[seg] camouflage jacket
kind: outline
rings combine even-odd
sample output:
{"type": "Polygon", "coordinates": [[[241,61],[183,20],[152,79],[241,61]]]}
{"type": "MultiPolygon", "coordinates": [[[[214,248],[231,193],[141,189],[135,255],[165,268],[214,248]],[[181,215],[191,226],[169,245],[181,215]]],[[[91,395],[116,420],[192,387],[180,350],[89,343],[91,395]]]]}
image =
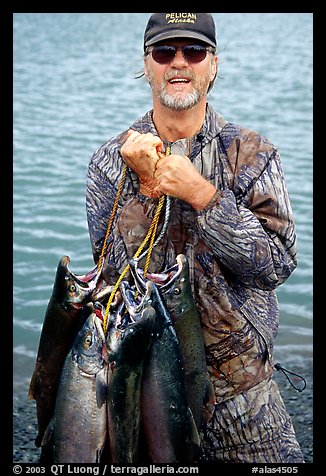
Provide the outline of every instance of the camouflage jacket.
{"type": "MultiPolygon", "coordinates": [[[[173,154],[187,155],[202,175],[222,192],[220,199],[210,207],[198,212],[181,200],[172,198],[170,219],[164,239],[154,248],[149,271],[159,272],[174,264],[177,253],[183,253],[189,258],[192,287],[201,319],[205,341],[208,368],[215,390],[217,401],[222,402],[270,376],[273,370],[273,343],[278,330],[279,312],[275,288],[287,279],[296,266],[296,240],[294,223],[278,150],[264,137],[255,132],[228,122],[208,105],[199,141],[197,136],[166,144],[173,154]]],[[[157,207],[158,199],[151,199],[140,194],[138,177],[129,169],[112,231],[108,241],[108,251],[105,263],[106,279],[113,284],[143,240],[157,207]]],[[[86,197],[87,218],[94,259],[98,260],[124,164],[120,151],[124,133],[104,144],[95,152],[89,164],[86,197]]],[[[157,134],[150,111],[130,127],[140,132],[157,134]]]]}

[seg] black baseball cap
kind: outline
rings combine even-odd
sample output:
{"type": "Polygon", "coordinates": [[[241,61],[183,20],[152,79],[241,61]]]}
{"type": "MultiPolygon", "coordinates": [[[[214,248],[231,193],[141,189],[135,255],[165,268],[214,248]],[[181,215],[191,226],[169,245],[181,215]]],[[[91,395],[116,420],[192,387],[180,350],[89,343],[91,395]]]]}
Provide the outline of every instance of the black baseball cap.
{"type": "Polygon", "coordinates": [[[144,50],[149,46],[154,44],[163,40],[178,38],[189,38],[199,40],[206,43],[216,49],[217,44],[214,19],[210,13],[153,13],[149,19],[144,34],[144,50]]]}

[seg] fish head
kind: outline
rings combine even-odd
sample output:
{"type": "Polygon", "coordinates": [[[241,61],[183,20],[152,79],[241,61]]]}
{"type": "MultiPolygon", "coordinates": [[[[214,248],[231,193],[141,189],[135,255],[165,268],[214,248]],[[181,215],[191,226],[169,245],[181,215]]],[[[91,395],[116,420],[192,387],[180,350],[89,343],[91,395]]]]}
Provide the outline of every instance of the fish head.
{"type": "Polygon", "coordinates": [[[179,254],[176,258],[177,263],[176,264],[160,273],[147,273],[145,278],[143,271],[139,267],[137,261],[131,259],[130,266],[133,277],[138,290],[144,293],[146,289],[146,284],[149,280],[156,285],[169,310],[178,314],[182,312],[187,304],[189,294],[191,290],[188,259],[185,255],[179,254]]]}
{"type": "Polygon", "coordinates": [[[134,296],[136,291],[127,281],[121,281],[120,286],[123,301],[120,306],[119,315],[107,335],[107,343],[110,362],[129,362],[129,365],[134,365],[144,356],[144,352],[153,336],[156,316],[156,312],[152,305],[152,290],[149,285],[145,295],[138,299],[134,296]]]}
{"type": "Polygon", "coordinates": [[[151,290],[148,291],[146,287],[146,283],[145,281],[144,292],[139,292],[139,289],[127,281],[122,281],[119,286],[121,293],[122,299],[132,321],[137,321],[140,317],[145,306],[149,304],[151,297],[151,290]]]}
{"type": "Polygon", "coordinates": [[[184,312],[191,294],[191,289],[189,269],[189,265],[188,260],[185,255],[181,254],[176,257],[177,263],[175,266],[170,269],[169,278],[160,286],[160,290],[163,296],[168,308],[172,313],[177,314],[184,312]]]}
{"type": "Polygon", "coordinates": [[[124,281],[120,282],[120,287],[123,301],[127,312],[129,316],[129,320],[135,323],[141,320],[144,320],[144,316],[148,316],[148,311],[154,307],[154,303],[159,299],[159,293],[155,283],[147,279],[144,283],[144,293],[136,296],[137,291],[134,286],[130,285],[128,282],[124,281]]]}
{"type": "Polygon", "coordinates": [[[83,373],[90,375],[95,375],[105,366],[108,357],[105,337],[103,329],[102,319],[98,315],[98,313],[94,310],[87,319],[76,337],[72,347],[72,353],[73,359],[83,373]]]}
{"type": "Polygon", "coordinates": [[[59,305],[68,311],[74,308],[79,310],[90,298],[91,294],[97,286],[100,279],[101,271],[98,271],[96,267],[86,274],[84,275],[75,275],[69,268],[70,258],[67,256],[63,256],[58,264],[52,295],[59,305]]]}

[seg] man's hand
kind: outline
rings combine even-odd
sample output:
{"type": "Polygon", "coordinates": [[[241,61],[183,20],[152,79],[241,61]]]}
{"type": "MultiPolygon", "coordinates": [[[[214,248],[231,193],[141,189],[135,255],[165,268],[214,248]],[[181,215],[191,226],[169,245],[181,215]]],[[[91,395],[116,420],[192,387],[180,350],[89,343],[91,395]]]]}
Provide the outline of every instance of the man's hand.
{"type": "Polygon", "coordinates": [[[143,134],[133,130],[128,130],[128,137],[121,149],[121,154],[127,165],[138,175],[140,182],[140,192],[152,198],[157,198],[163,195],[158,190],[154,190],[158,183],[154,177],[155,166],[160,156],[157,154],[161,153],[163,143],[159,137],[152,134],[151,133],[143,134]]]}
{"type": "Polygon", "coordinates": [[[201,210],[208,204],[216,191],[216,189],[212,184],[202,177],[189,158],[185,156],[175,155],[164,156],[160,154],[160,158],[155,167],[154,176],[158,184],[154,190],[160,193],[165,194],[181,199],[189,204],[196,210],[201,210]]]}
{"type": "Polygon", "coordinates": [[[157,198],[165,194],[181,199],[189,204],[196,210],[201,210],[208,204],[217,189],[209,182],[202,177],[188,157],[177,155],[172,155],[166,156],[162,153],[163,143],[159,137],[149,133],[145,134],[141,134],[133,130],[128,130],[128,137],[121,150],[122,157],[130,168],[138,175],[140,182],[140,192],[152,198],[157,198]]]}

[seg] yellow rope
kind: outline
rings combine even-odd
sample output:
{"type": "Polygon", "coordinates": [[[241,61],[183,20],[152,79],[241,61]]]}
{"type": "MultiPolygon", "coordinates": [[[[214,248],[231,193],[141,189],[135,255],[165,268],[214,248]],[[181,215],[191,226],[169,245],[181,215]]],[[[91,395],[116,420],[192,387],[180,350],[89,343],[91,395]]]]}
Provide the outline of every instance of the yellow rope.
{"type": "MultiPolygon", "coordinates": [[[[158,207],[155,214],[149,229],[145,238],[132,258],[137,258],[141,253],[144,247],[151,237],[151,241],[149,247],[149,254],[148,252],[149,257],[153,248],[150,248],[153,244],[158,223],[160,214],[165,200],[165,195],[163,195],[159,201],[158,207]]],[[[117,281],[110,295],[107,305],[105,313],[103,319],[103,327],[104,333],[106,336],[107,328],[107,324],[110,307],[114,299],[117,290],[121,282],[129,270],[131,265],[128,264],[123,271],[117,281]]],[[[148,262],[149,263],[148,255],[147,258],[148,262]]]]}
{"type": "MultiPolygon", "coordinates": [[[[149,250],[147,255],[145,264],[144,269],[144,277],[146,277],[152,252],[154,241],[156,234],[159,218],[159,214],[157,214],[157,218],[156,221],[154,216],[153,223],[153,230],[149,247],[149,250]]],[[[166,156],[171,154],[169,153],[171,153],[170,147],[167,147],[166,152],[166,156]]],[[[161,210],[164,201],[164,197],[163,195],[162,206],[160,207],[160,202],[158,207],[161,210]]],[[[138,293],[136,293],[137,297],[138,293]]]]}
{"type": "MultiPolygon", "coordinates": [[[[153,230],[151,236],[148,253],[146,259],[144,269],[144,277],[146,277],[150,261],[153,248],[153,246],[156,234],[159,219],[159,215],[157,215],[157,219],[154,221],[153,219],[153,230]]],[[[163,203],[165,196],[162,196],[163,200],[162,203],[163,203]]]]}

